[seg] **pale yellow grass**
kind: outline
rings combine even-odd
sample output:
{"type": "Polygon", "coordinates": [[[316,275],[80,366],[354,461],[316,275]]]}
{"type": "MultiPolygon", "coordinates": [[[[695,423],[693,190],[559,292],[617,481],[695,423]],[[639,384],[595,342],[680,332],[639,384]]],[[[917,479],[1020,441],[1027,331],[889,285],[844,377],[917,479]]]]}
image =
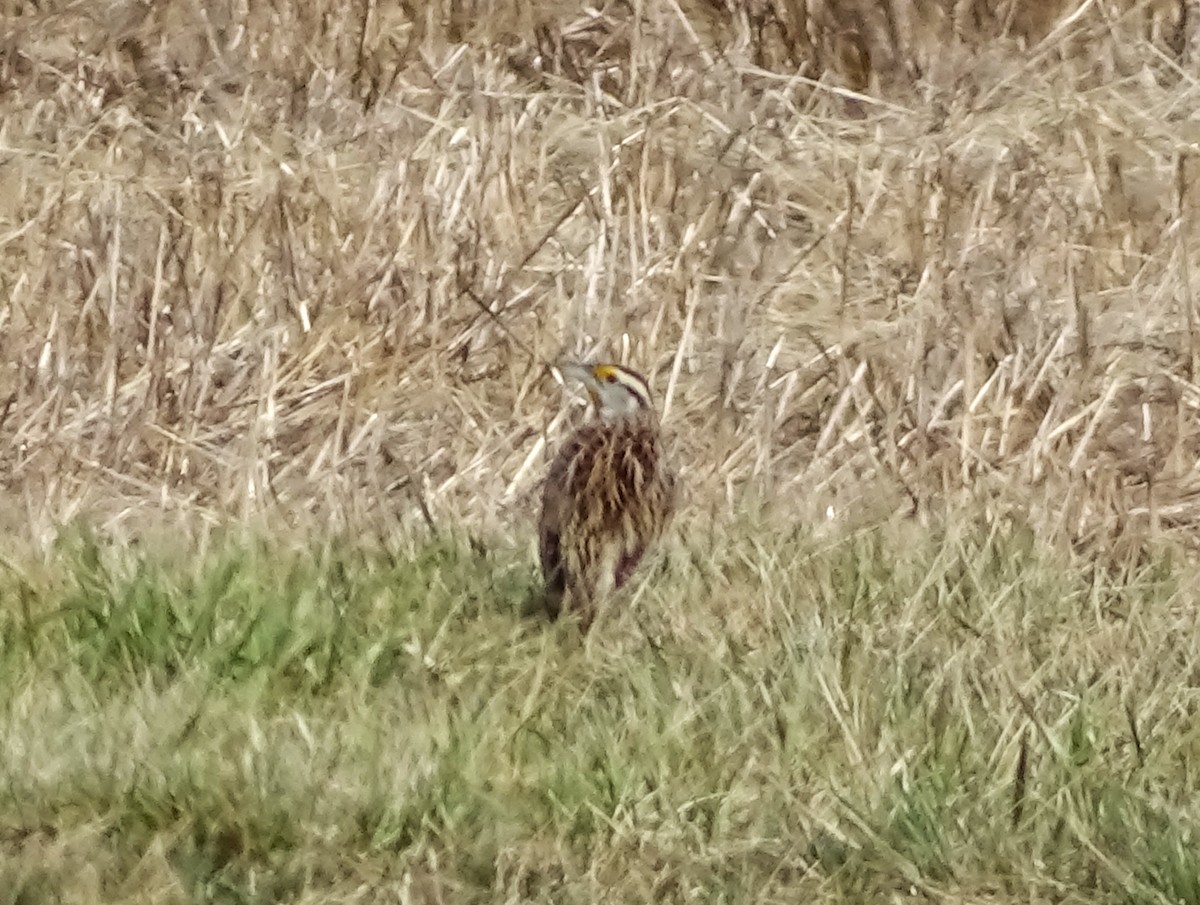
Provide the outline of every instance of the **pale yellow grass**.
{"type": "Polygon", "coordinates": [[[428,523],[516,537],[528,534],[537,482],[565,420],[577,416],[545,366],[564,355],[612,355],[651,375],[688,491],[685,534],[744,509],[773,508],[781,518],[847,528],[891,517],[927,519],[964,505],[1026,524],[1043,540],[1086,552],[1136,553],[1149,536],[1191,544],[1198,526],[1194,155],[1199,94],[1170,4],[1002,5],[945,4],[920,17],[912,6],[640,2],[599,4],[193,4],[12,4],[1,66],[0,434],[5,530],[37,543],[74,518],[126,535],[165,524],[188,535],[232,517],[390,533],[428,523]]]}

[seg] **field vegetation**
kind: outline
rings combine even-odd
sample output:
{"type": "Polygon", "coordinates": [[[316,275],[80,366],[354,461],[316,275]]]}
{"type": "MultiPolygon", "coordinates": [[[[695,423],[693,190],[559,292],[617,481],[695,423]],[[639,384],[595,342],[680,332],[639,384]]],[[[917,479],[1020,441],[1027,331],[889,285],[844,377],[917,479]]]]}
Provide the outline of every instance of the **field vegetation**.
{"type": "Polygon", "coordinates": [[[562,0],[0,2],[0,902],[859,902],[1200,904],[1200,548],[1196,184],[1200,166],[1200,7],[1191,2],[916,0],[562,0]],[[584,638],[537,617],[533,538],[540,477],[557,442],[585,409],[549,366],[567,356],[624,360],[650,376],[686,494],[673,534],[639,585],[584,638]]]}

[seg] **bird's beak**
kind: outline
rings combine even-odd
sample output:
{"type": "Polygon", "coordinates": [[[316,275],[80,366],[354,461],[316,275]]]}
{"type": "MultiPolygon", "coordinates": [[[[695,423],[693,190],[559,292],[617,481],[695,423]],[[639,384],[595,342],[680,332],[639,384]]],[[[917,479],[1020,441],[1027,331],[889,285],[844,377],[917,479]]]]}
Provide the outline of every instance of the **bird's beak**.
{"type": "Polygon", "coordinates": [[[593,379],[591,368],[583,364],[576,362],[567,362],[557,365],[564,378],[572,378],[586,384],[590,383],[593,379]]]}
{"type": "Polygon", "coordinates": [[[597,391],[596,381],[591,367],[577,362],[569,362],[558,365],[559,369],[565,379],[572,378],[582,383],[593,403],[598,409],[601,400],[597,391]]]}

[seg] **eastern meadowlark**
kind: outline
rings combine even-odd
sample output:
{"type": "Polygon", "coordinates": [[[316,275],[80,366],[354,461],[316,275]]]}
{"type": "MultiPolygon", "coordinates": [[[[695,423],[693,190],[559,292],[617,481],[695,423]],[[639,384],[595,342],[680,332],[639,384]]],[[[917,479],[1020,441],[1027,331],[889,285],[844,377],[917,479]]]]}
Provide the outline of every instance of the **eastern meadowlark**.
{"type": "Polygon", "coordinates": [[[579,613],[581,627],[586,633],[606,599],[626,583],[653,544],[662,536],[675,510],[676,478],[665,459],[657,418],[644,377],[617,364],[565,365],[562,372],[583,382],[592,400],[598,416],[569,437],[552,462],[544,488],[539,531],[539,554],[545,582],[545,609],[555,619],[564,609],[579,613]]]}

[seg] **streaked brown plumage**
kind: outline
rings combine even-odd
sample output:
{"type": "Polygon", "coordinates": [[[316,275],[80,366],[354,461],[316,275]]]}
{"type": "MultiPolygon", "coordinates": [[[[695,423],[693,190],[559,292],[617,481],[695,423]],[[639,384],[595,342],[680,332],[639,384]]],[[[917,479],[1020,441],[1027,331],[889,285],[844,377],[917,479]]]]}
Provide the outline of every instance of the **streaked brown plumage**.
{"type": "Polygon", "coordinates": [[[599,415],[568,438],[553,461],[545,484],[539,531],[539,552],[545,583],[545,606],[552,619],[565,610],[579,613],[582,628],[587,631],[607,597],[624,586],[653,544],[663,536],[675,510],[675,477],[665,460],[658,421],[643,377],[615,364],[563,368],[585,384],[599,415]]]}

